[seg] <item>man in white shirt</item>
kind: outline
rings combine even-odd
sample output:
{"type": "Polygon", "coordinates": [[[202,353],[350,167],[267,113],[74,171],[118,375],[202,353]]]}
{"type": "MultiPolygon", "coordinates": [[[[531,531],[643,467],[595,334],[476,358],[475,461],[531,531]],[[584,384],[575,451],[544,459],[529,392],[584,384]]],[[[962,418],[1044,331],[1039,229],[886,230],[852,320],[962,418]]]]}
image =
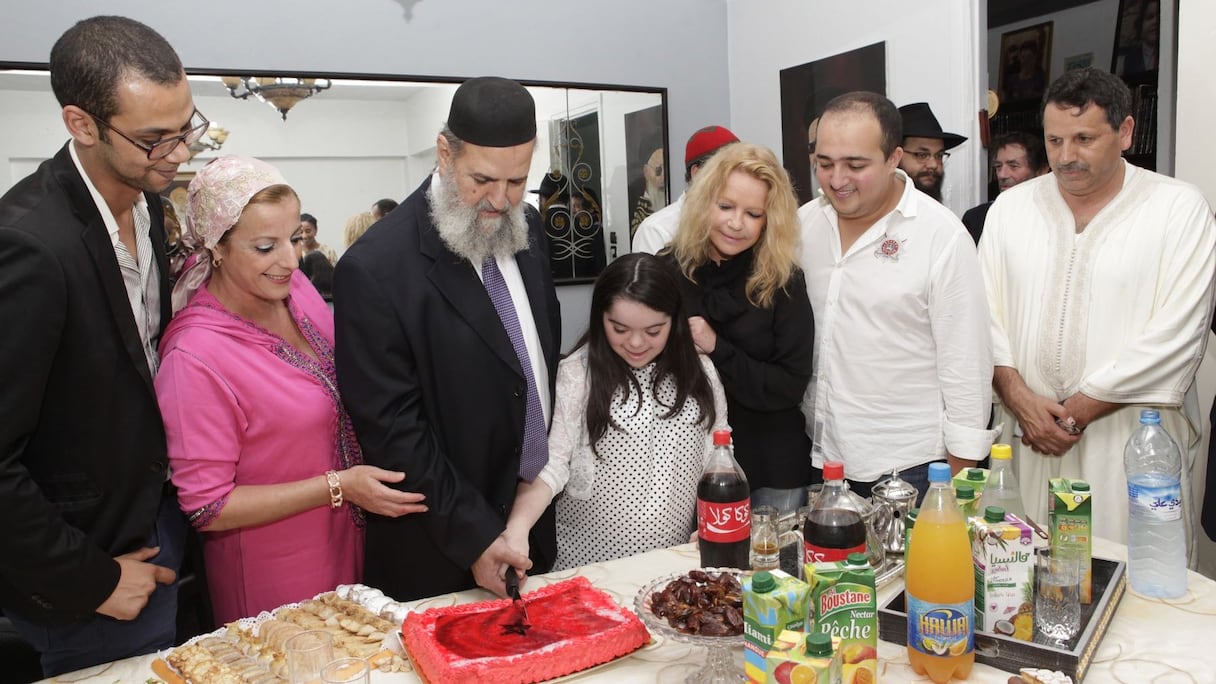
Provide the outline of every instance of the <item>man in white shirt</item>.
{"type": "Polygon", "coordinates": [[[898,166],[903,152],[900,114],[889,100],[871,92],[849,92],[827,104],[819,123],[815,167],[823,195],[801,207],[802,264],[815,317],[815,369],[803,406],[813,443],[813,463],[820,468],[826,460],[842,460],[853,490],[865,497],[878,477],[896,470],[924,494],[930,462],[948,460],[955,471],[987,456],[994,432],[985,429],[990,410],[992,361],[987,309],[974,246],[960,222],[944,207],[920,191],[898,166]]]}
{"type": "Polygon", "coordinates": [[[1122,542],[1126,539],[1127,503],[1122,453],[1127,439],[1137,427],[1141,407],[1158,409],[1162,424],[1183,449],[1183,511],[1189,533],[1194,531],[1196,492],[1188,489],[1201,426],[1193,381],[1208,336],[1216,274],[1216,228],[1211,209],[1194,186],[1129,165],[1120,157],[1134,139],[1130,92],[1120,79],[1097,68],[1066,72],[1049,87],[1042,109],[1047,155],[1053,173],[1027,181],[1001,193],[987,217],[979,254],[991,311],[999,421],[1004,419],[1027,511],[1031,517],[1046,516],[1048,478],[1063,477],[1088,480],[1094,492],[1094,535],[1122,542]]]}
{"type": "MultiPolygon", "coordinates": [[[[680,215],[684,198],[683,192],[675,202],[652,214],[642,221],[633,237],[632,251],[655,254],[669,243],[674,237],[678,229],[680,215]]],[[[687,141],[685,154],[686,184],[690,183],[700,169],[718,149],[740,140],[730,130],[720,126],[710,126],[697,130],[687,141]]]]}

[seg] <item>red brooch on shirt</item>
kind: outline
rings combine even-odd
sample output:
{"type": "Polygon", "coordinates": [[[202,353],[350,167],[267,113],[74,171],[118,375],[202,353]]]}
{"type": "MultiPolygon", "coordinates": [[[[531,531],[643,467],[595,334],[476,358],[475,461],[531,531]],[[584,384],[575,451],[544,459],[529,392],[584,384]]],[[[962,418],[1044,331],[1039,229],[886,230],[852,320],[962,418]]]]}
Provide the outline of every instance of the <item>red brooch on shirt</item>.
{"type": "Polygon", "coordinates": [[[874,255],[878,258],[895,262],[899,261],[899,253],[903,242],[885,236],[875,250],[874,255]]]}

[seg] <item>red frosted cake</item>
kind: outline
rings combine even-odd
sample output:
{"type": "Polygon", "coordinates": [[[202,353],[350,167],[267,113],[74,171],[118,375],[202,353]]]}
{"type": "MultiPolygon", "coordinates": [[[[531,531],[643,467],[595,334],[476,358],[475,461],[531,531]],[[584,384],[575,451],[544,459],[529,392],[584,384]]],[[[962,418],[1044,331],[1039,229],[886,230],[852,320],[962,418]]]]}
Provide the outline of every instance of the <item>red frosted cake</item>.
{"type": "Polygon", "coordinates": [[[407,615],[402,628],[405,644],[420,676],[429,683],[476,681],[480,684],[507,684],[539,682],[590,668],[634,651],[649,642],[649,633],[634,613],[618,605],[608,594],[594,588],[584,577],[576,577],[524,595],[530,626],[523,635],[516,628],[517,615],[510,600],[495,600],[433,609],[407,615]]]}

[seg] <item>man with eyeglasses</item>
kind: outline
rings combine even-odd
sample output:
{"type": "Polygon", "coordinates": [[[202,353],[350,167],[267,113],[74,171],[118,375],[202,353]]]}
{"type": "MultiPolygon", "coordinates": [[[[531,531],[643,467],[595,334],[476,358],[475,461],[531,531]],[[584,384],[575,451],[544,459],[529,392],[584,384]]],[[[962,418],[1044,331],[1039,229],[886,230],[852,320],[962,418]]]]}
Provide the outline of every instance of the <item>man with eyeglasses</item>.
{"type": "Polygon", "coordinates": [[[196,111],[180,60],[166,41],[150,27],[122,17],[96,17],[75,24],[55,43],[50,56],[51,81],[71,140],[52,158],[0,198],[0,318],[10,332],[0,337],[0,417],[0,518],[6,526],[0,542],[0,605],[21,634],[40,651],[45,676],[170,647],[175,639],[178,570],[187,528],[168,477],[165,434],[152,384],[158,365],[157,344],[171,313],[162,204],[157,195],[168,187],[209,123],[196,111]]]}
{"type": "Polygon", "coordinates": [[[967,138],[958,134],[943,132],[940,124],[927,103],[921,102],[906,105],[899,108],[903,126],[903,156],[899,165],[912,180],[917,188],[939,202],[943,201],[942,191],[945,161],[950,155],[949,150],[962,144],[967,138]]]}

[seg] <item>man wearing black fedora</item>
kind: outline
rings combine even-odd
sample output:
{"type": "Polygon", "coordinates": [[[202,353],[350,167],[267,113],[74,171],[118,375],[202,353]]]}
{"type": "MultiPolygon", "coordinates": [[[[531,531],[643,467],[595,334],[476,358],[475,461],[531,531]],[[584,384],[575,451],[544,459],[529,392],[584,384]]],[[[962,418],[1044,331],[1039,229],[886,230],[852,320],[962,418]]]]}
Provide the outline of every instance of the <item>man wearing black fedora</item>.
{"type": "Polygon", "coordinates": [[[941,203],[945,160],[949,155],[949,150],[965,142],[967,138],[958,134],[943,132],[940,124],[926,102],[907,104],[899,108],[902,119],[904,137],[902,146],[904,151],[900,166],[913,181],[916,187],[941,203]]]}

